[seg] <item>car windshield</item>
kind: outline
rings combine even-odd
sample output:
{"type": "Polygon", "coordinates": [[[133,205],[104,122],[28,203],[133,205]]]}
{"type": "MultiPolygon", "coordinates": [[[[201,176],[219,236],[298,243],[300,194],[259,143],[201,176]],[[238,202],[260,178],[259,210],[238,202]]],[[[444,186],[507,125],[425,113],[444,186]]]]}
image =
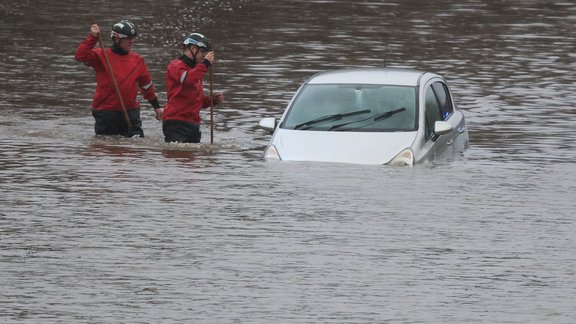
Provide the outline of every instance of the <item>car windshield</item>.
{"type": "Polygon", "coordinates": [[[416,88],[407,86],[352,84],[309,84],[302,89],[294,100],[285,118],[280,127],[286,129],[310,130],[319,131],[355,131],[376,132],[415,131],[417,126],[416,99],[416,88]]]}

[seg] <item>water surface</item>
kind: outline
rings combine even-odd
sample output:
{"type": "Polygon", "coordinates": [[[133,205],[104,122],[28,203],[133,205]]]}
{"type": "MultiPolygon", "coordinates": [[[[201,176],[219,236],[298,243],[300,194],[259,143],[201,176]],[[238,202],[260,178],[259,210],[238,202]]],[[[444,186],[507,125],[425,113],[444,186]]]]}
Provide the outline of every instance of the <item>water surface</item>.
{"type": "Polygon", "coordinates": [[[575,179],[574,90],[576,5],[566,1],[390,1],[281,1],[273,4],[262,0],[209,1],[195,4],[183,1],[7,1],[0,5],[0,160],[0,321],[11,323],[191,323],[446,322],[566,323],[575,320],[576,274],[574,203],[575,179]],[[261,154],[271,136],[256,126],[261,117],[279,116],[299,84],[315,73],[333,68],[385,66],[430,70],[446,76],[469,123],[471,147],[460,159],[409,168],[319,163],[280,163],[263,161],[261,154]],[[146,59],[161,100],[165,104],[164,68],[178,54],[179,35],[199,30],[214,41],[218,61],[215,67],[216,88],[225,92],[227,102],[216,110],[215,145],[209,145],[208,115],[203,113],[203,145],[164,144],[161,129],[147,103],[143,102],[144,139],[96,138],[89,108],[94,85],[93,72],[73,59],[76,47],[87,34],[92,15],[105,28],[124,17],[133,20],[141,31],[134,49],[146,59]]]}

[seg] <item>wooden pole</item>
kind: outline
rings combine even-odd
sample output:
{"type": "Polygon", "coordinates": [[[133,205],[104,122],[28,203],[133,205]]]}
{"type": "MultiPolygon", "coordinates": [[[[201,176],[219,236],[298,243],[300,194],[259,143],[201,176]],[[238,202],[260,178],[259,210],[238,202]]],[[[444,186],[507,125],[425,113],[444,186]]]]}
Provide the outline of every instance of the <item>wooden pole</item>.
{"type": "MultiPolygon", "coordinates": [[[[109,73],[117,94],[119,98],[125,119],[128,126],[129,132],[132,128],[132,125],[121,93],[118,85],[111,65],[102,40],[99,32],[97,36],[98,41],[103,53],[107,67],[108,67],[109,73]]],[[[92,18],[92,24],[96,24],[95,18],[92,18]]]]}
{"type": "Polygon", "coordinates": [[[210,143],[213,144],[214,142],[214,108],[213,87],[213,69],[212,65],[209,69],[209,85],[210,105],[210,143]]]}

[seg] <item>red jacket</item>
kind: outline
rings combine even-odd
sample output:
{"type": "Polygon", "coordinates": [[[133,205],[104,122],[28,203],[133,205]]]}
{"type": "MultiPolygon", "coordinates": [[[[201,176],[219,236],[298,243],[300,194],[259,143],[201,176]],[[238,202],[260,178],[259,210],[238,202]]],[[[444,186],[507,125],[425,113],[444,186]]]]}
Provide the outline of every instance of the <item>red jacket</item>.
{"type": "MultiPolygon", "coordinates": [[[[144,61],[139,55],[132,51],[125,55],[120,55],[113,52],[110,48],[106,48],[106,52],[108,57],[125,104],[127,109],[137,109],[141,107],[136,97],[140,88],[144,98],[150,101],[157,99],[149,72],[144,61]]],[[[98,39],[91,34],[81,43],[76,52],[75,59],[93,68],[96,74],[96,89],[93,97],[92,108],[96,110],[110,110],[121,111],[122,107],[113,83],[109,75],[109,71],[101,48],[94,49],[98,39]]]]}
{"type": "Polygon", "coordinates": [[[187,58],[184,57],[171,61],[167,67],[166,76],[167,103],[164,109],[163,120],[176,120],[199,124],[201,123],[199,111],[203,108],[210,107],[210,98],[204,94],[203,83],[202,79],[208,71],[208,67],[201,63],[190,67],[191,60],[187,58]],[[188,65],[185,61],[188,61],[188,65]]]}

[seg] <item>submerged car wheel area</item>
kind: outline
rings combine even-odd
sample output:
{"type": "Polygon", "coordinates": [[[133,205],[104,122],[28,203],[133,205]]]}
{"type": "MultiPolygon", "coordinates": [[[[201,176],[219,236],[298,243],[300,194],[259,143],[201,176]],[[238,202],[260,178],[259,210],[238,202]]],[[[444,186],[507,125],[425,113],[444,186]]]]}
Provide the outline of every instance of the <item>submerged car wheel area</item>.
{"type": "Polygon", "coordinates": [[[261,119],[259,126],[273,133],[271,140],[264,153],[264,158],[291,161],[310,161],[364,164],[381,164],[409,166],[418,163],[434,161],[439,155],[451,155],[464,151],[468,146],[468,132],[464,116],[456,107],[449,87],[445,79],[434,73],[403,69],[385,68],[336,70],[320,73],[310,78],[297,90],[280,119],[270,117],[261,119]]]}

